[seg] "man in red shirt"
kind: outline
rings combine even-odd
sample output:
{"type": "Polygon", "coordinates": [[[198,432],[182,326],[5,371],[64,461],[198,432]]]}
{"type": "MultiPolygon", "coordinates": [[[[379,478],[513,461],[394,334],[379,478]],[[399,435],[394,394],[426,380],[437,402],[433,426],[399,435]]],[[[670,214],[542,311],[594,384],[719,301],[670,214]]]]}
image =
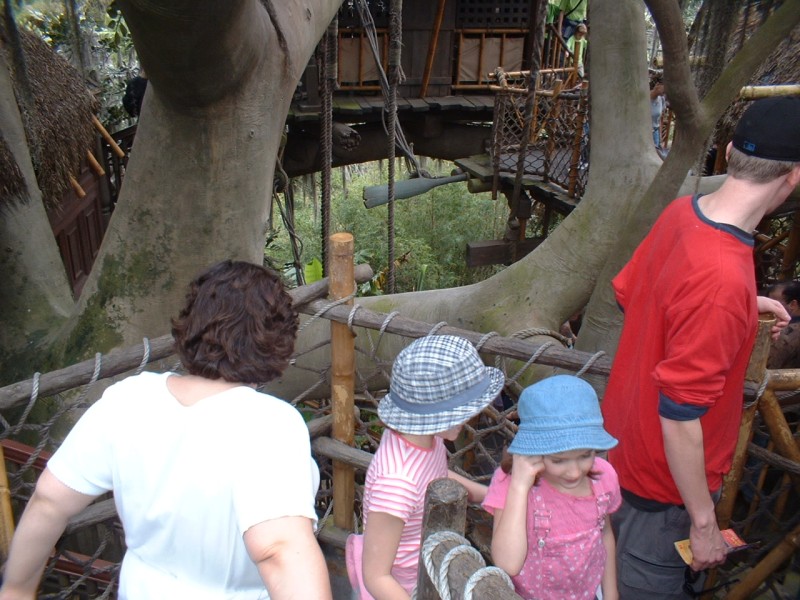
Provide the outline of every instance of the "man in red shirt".
{"type": "Polygon", "coordinates": [[[754,102],[743,115],[729,147],[728,177],[717,191],[704,196],[679,198],[669,205],[613,283],[617,300],[626,317],[602,406],[607,430],[621,442],[608,456],[619,475],[624,505],[611,519],[617,536],[619,587],[621,599],[684,598],[685,566],[673,545],[676,540],[689,538],[694,555],[692,569],[699,572],[725,561],[725,545],[716,522],[715,506],[724,474],[729,470],[738,434],[743,397],[744,376],[756,333],[758,312],[773,312],[782,328],[790,319],[780,302],[756,295],[752,234],[762,217],[776,209],[800,182],[800,98],[771,98],[754,102]]]}

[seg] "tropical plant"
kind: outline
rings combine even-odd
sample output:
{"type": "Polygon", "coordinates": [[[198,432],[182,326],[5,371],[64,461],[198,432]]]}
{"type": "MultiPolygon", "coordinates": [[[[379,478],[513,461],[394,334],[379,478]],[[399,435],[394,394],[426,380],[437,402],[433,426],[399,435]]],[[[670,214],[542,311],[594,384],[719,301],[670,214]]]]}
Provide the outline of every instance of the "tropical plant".
{"type": "MultiPolygon", "coordinates": [[[[395,252],[396,292],[459,286],[476,282],[489,276],[500,268],[469,269],[465,257],[466,244],[471,241],[499,238],[504,229],[507,212],[503,200],[492,201],[489,193],[471,194],[462,183],[435,188],[422,196],[397,202],[395,208],[395,252]]],[[[388,261],[387,207],[365,209],[359,192],[362,188],[382,181],[378,163],[371,163],[358,170],[349,170],[347,177],[333,177],[332,225],[333,231],[347,231],[354,235],[358,262],[368,262],[373,268],[376,277],[360,289],[361,295],[377,295],[383,293],[388,261]],[[349,180],[347,194],[342,185],[342,180],[349,180]]],[[[315,212],[316,205],[303,200],[295,204],[295,230],[302,241],[304,264],[321,257],[321,236],[315,212]]],[[[275,223],[264,252],[275,264],[284,265],[288,280],[293,281],[293,257],[286,227],[275,223]]],[[[295,187],[300,189],[300,183],[295,181],[295,187]]]]}
{"type": "Polygon", "coordinates": [[[38,0],[34,2],[22,3],[16,15],[18,24],[39,36],[57,52],[71,62],[78,70],[83,72],[88,85],[100,102],[100,118],[111,131],[133,123],[122,107],[122,99],[127,81],[139,72],[139,62],[128,27],[115,0],[89,0],[73,2],[77,32],[65,9],[65,2],[53,0],[38,0]]]}

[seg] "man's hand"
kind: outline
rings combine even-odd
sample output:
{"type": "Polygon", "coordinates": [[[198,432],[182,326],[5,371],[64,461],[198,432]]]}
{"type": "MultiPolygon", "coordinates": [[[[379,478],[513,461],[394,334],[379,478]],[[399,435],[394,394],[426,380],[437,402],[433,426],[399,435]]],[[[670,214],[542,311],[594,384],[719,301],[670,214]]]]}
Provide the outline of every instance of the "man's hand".
{"type": "Polygon", "coordinates": [[[776,324],[772,328],[772,339],[778,339],[780,332],[789,322],[791,317],[781,302],[764,296],[757,296],[757,307],[759,313],[771,313],[775,316],[777,320],[776,324]]]}
{"type": "Polygon", "coordinates": [[[691,569],[698,572],[710,568],[714,567],[725,562],[727,554],[727,547],[715,520],[712,519],[705,527],[696,527],[693,523],[690,529],[690,545],[693,557],[691,569]]]}

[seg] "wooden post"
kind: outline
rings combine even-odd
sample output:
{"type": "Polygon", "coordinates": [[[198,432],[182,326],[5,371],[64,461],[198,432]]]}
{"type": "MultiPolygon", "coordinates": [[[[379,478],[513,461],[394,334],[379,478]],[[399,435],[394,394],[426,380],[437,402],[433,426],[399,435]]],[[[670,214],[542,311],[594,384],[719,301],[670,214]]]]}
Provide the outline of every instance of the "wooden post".
{"type": "Polygon", "coordinates": [[[14,519],[11,504],[11,495],[8,480],[4,455],[2,447],[0,445],[0,564],[5,564],[8,557],[11,542],[14,532],[14,519]]]}
{"type": "MultiPolygon", "coordinates": [[[[553,105],[546,118],[556,126],[560,115],[561,103],[560,94],[563,87],[563,81],[556,78],[553,88],[553,105]]],[[[550,168],[555,149],[555,131],[548,131],[548,138],[544,160],[544,173],[543,178],[545,182],[550,181],[550,168]]],[[[547,121],[544,126],[548,125],[547,121]]],[[[531,142],[535,143],[536,139],[531,142]]]]}
{"type": "MultiPolygon", "coordinates": [[[[759,402],[759,411],[770,433],[770,437],[778,454],[800,464],[800,450],[774,393],[763,395],[759,402]]],[[[800,477],[789,474],[796,490],[800,493],[800,477]]]]}
{"type": "MultiPolygon", "coordinates": [[[[355,345],[354,336],[346,324],[331,321],[331,367],[332,375],[331,384],[333,421],[332,434],[333,438],[351,447],[354,442],[354,391],[355,345]]],[[[352,294],[354,290],[354,237],[348,233],[337,233],[330,236],[330,296],[332,300],[339,300],[352,294]]],[[[333,481],[334,523],[337,527],[349,531],[353,529],[354,482],[354,468],[339,461],[333,461],[333,481]]],[[[347,304],[352,305],[354,300],[350,299],[347,304]]]]}
{"type": "Polygon", "coordinates": [[[108,132],[96,116],[93,116],[92,119],[93,124],[100,133],[103,138],[109,145],[114,153],[120,158],[124,158],[125,154],[121,149],[113,138],[108,132]]]}
{"type": "Polygon", "coordinates": [[[800,525],[791,532],[766,556],[745,575],[744,579],[728,592],[725,600],[744,600],[750,598],[755,591],[767,577],[777,569],[796,552],[800,549],[800,525]]]}
{"type": "MultiPolygon", "coordinates": [[[[447,582],[451,599],[456,600],[463,600],[466,583],[475,572],[485,567],[485,561],[463,536],[466,523],[467,492],[462,485],[453,480],[445,478],[432,481],[427,488],[422,540],[427,540],[429,536],[437,532],[446,531],[458,534],[461,539],[448,539],[440,541],[433,549],[430,559],[436,574],[441,573],[441,567],[446,555],[455,548],[463,549],[450,562],[447,572],[447,582]]],[[[494,600],[522,600],[499,574],[482,578],[473,591],[473,598],[490,598],[494,600]]],[[[424,563],[424,557],[421,550],[420,561],[420,568],[416,593],[417,600],[440,600],[440,596],[428,575],[424,563]]]]}
{"type": "MultiPolygon", "coordinates": [[[[752,426],[755,414],[759,406],[759,398],[750,405],[744,408],[736,446],[733,457],[731,468],[724,478],[720,498],[715,509],[718,525],[721,530],[727,528],[730,522],[739,488],[747,456],[747,448],[752,436],[752,426]]],[[[760,382],[766,377],[766,364],[769,354],[771,339],[771,329],[777,320],[770,314],[759,314],[758,330],[745,377],[746,380],[760,382]]],[[[712,568],[704,584],[705,589],[709,589],[715,585],[717,576],[717,570],[712,568]]]]}
{"type": "MultiPolygon", "coordinates": [[[[423,520],[422,542],[431,534],[441,531],[452,531],[462,536],[465,534],[466,524],[467,491],[461,484],[452,479],[445,478],[435,480],[430,483],[426,492],[425,503],[425,512],[423,520]]],[[[420,554],[420,567],[418,576],[416,600],[441,600],[425,569],[422,554],[420,554]]],[[[454,544],[449,547],[443,544],[436,551],[443,556],[454,544]]]]}
{"type": "Polygon", "coordinates": [[[428,53],[420,91],[420,98],[424,98],[427,94],[428,87],[439,38],[446,4],[446,0],[439,0],[436,18],[435,17],[434,25],[429,42],[428,53]]]}
{"type": "Polygon", "coordinates": [[[721,496],[716,507],[716,514],[720,530],[728,528],[733,511],[747,455],[747,448],[752,436],[752,427],[758,403],[754,402],[749,406],[744,408],[736,447],[730,471],[724,477],[721,496]]]}
{"type": "Polygon", "coordinates": [[[568,196],[574,199],[578,177],[579,164],[581,160],[581,154],[584,130],[584,122],[587,117],[588,89],[588,80],[581,82],[581,94],[577,110],[576,129],[573,139],[573,143],[568,178],[568,196]]]}
{"type": "Polygon", "coordinates": [[[789,233],[789,237],[783,254],[780,273],[783,280],[788,280],[792,278],[793,268],[798,256],[800,253],[800,213],[795,212],[793,219],[792,227],[789,233]]]}

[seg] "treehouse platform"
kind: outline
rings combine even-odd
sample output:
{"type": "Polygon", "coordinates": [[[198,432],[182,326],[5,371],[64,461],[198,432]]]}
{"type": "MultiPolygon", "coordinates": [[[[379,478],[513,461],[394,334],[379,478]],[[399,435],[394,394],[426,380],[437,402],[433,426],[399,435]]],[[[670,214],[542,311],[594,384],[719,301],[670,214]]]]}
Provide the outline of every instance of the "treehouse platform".
{"type": "MultiPolygon", "coordinates": [[[[319,523],[318,539],[324,551],[336,600],[351,599],[342,553],[347,535],[364,527],[359,521],[365,472],[381,438],[374,412],[387,389],[394,353],[412,339],[435,333],[462,336],[488,357],[499,357],[509,403],[494,403],[473,418],[457,441],[447,443],[450,469],[486,485],[517,429],[516,405],[524,376],[533,365],[559,368],[578,375],[589,374],[602,380],[609,376],[612,357],[568,347],[558,332],[537,332],[552,339],[543,343],[534,340],[527,329],[505,337],[493,332],[471,331],[442,322],[435,324],[342,303],[348,298],[330,290],[352,290],[354,284],[369,279],[372,271],[349,264],[344,275],[334,268],[330,279],[289,290],[295,309],[304,315],[305,325],[318,318],[330,322],[330,328],[320,327],[321,336],[297,345],[293,359],[280,381],[272,382],[268,390],[295,406],[305,417],[312,450],[323,479],[315,502],[319,523]],[[334,372],[327,358],[346,355],[349,368],[334,372]],[[344,336],[335,335],[333,327],[343,328],[344,336]]],[[[733,467],[724,482],[722,496],[716,510],[721,527],[733,529],[747,541],[759,543],[732,555],[714,574],[719,588],[712,598],[796,598],[798,575],[797,551],[800,464],[795,439],[800,421],[800,370],[765,370],[771,323],[763,320],[744,390],[745,410],[733,467]]],[[[0,388],[0,476],[7,498],[0,506],[0,551],[6,554],[14,527],[33,490],[33,484],[72,424],[113,379],[148,370],[182,372],[169,334],[49,373],[34,372],[33,377],[0,388]],[[43,419],[45,409],[57,412],[43,419]]],[[[442,480],[445,490],[432,483],[426,501],[423,562],[417,597],[421,600],[439,599],[446,588],[456,590],[452,597],[462,598],[471,581],[475,599],[520,600],[497,569],[485,569],[491,562],[491,518],[478,508],[467,508],[466,491],[451,480],[442,480]],[[446,561],[444,556],[454,544],[462,548],[446,561]]],[[[113,499],[103,495],[71,520],[49,559],[40,592],[51,598],[115,599],[125,536],[113,499]]],[[[352,262],[354,245],[350,237],[346,257],[352,262]]]]}

